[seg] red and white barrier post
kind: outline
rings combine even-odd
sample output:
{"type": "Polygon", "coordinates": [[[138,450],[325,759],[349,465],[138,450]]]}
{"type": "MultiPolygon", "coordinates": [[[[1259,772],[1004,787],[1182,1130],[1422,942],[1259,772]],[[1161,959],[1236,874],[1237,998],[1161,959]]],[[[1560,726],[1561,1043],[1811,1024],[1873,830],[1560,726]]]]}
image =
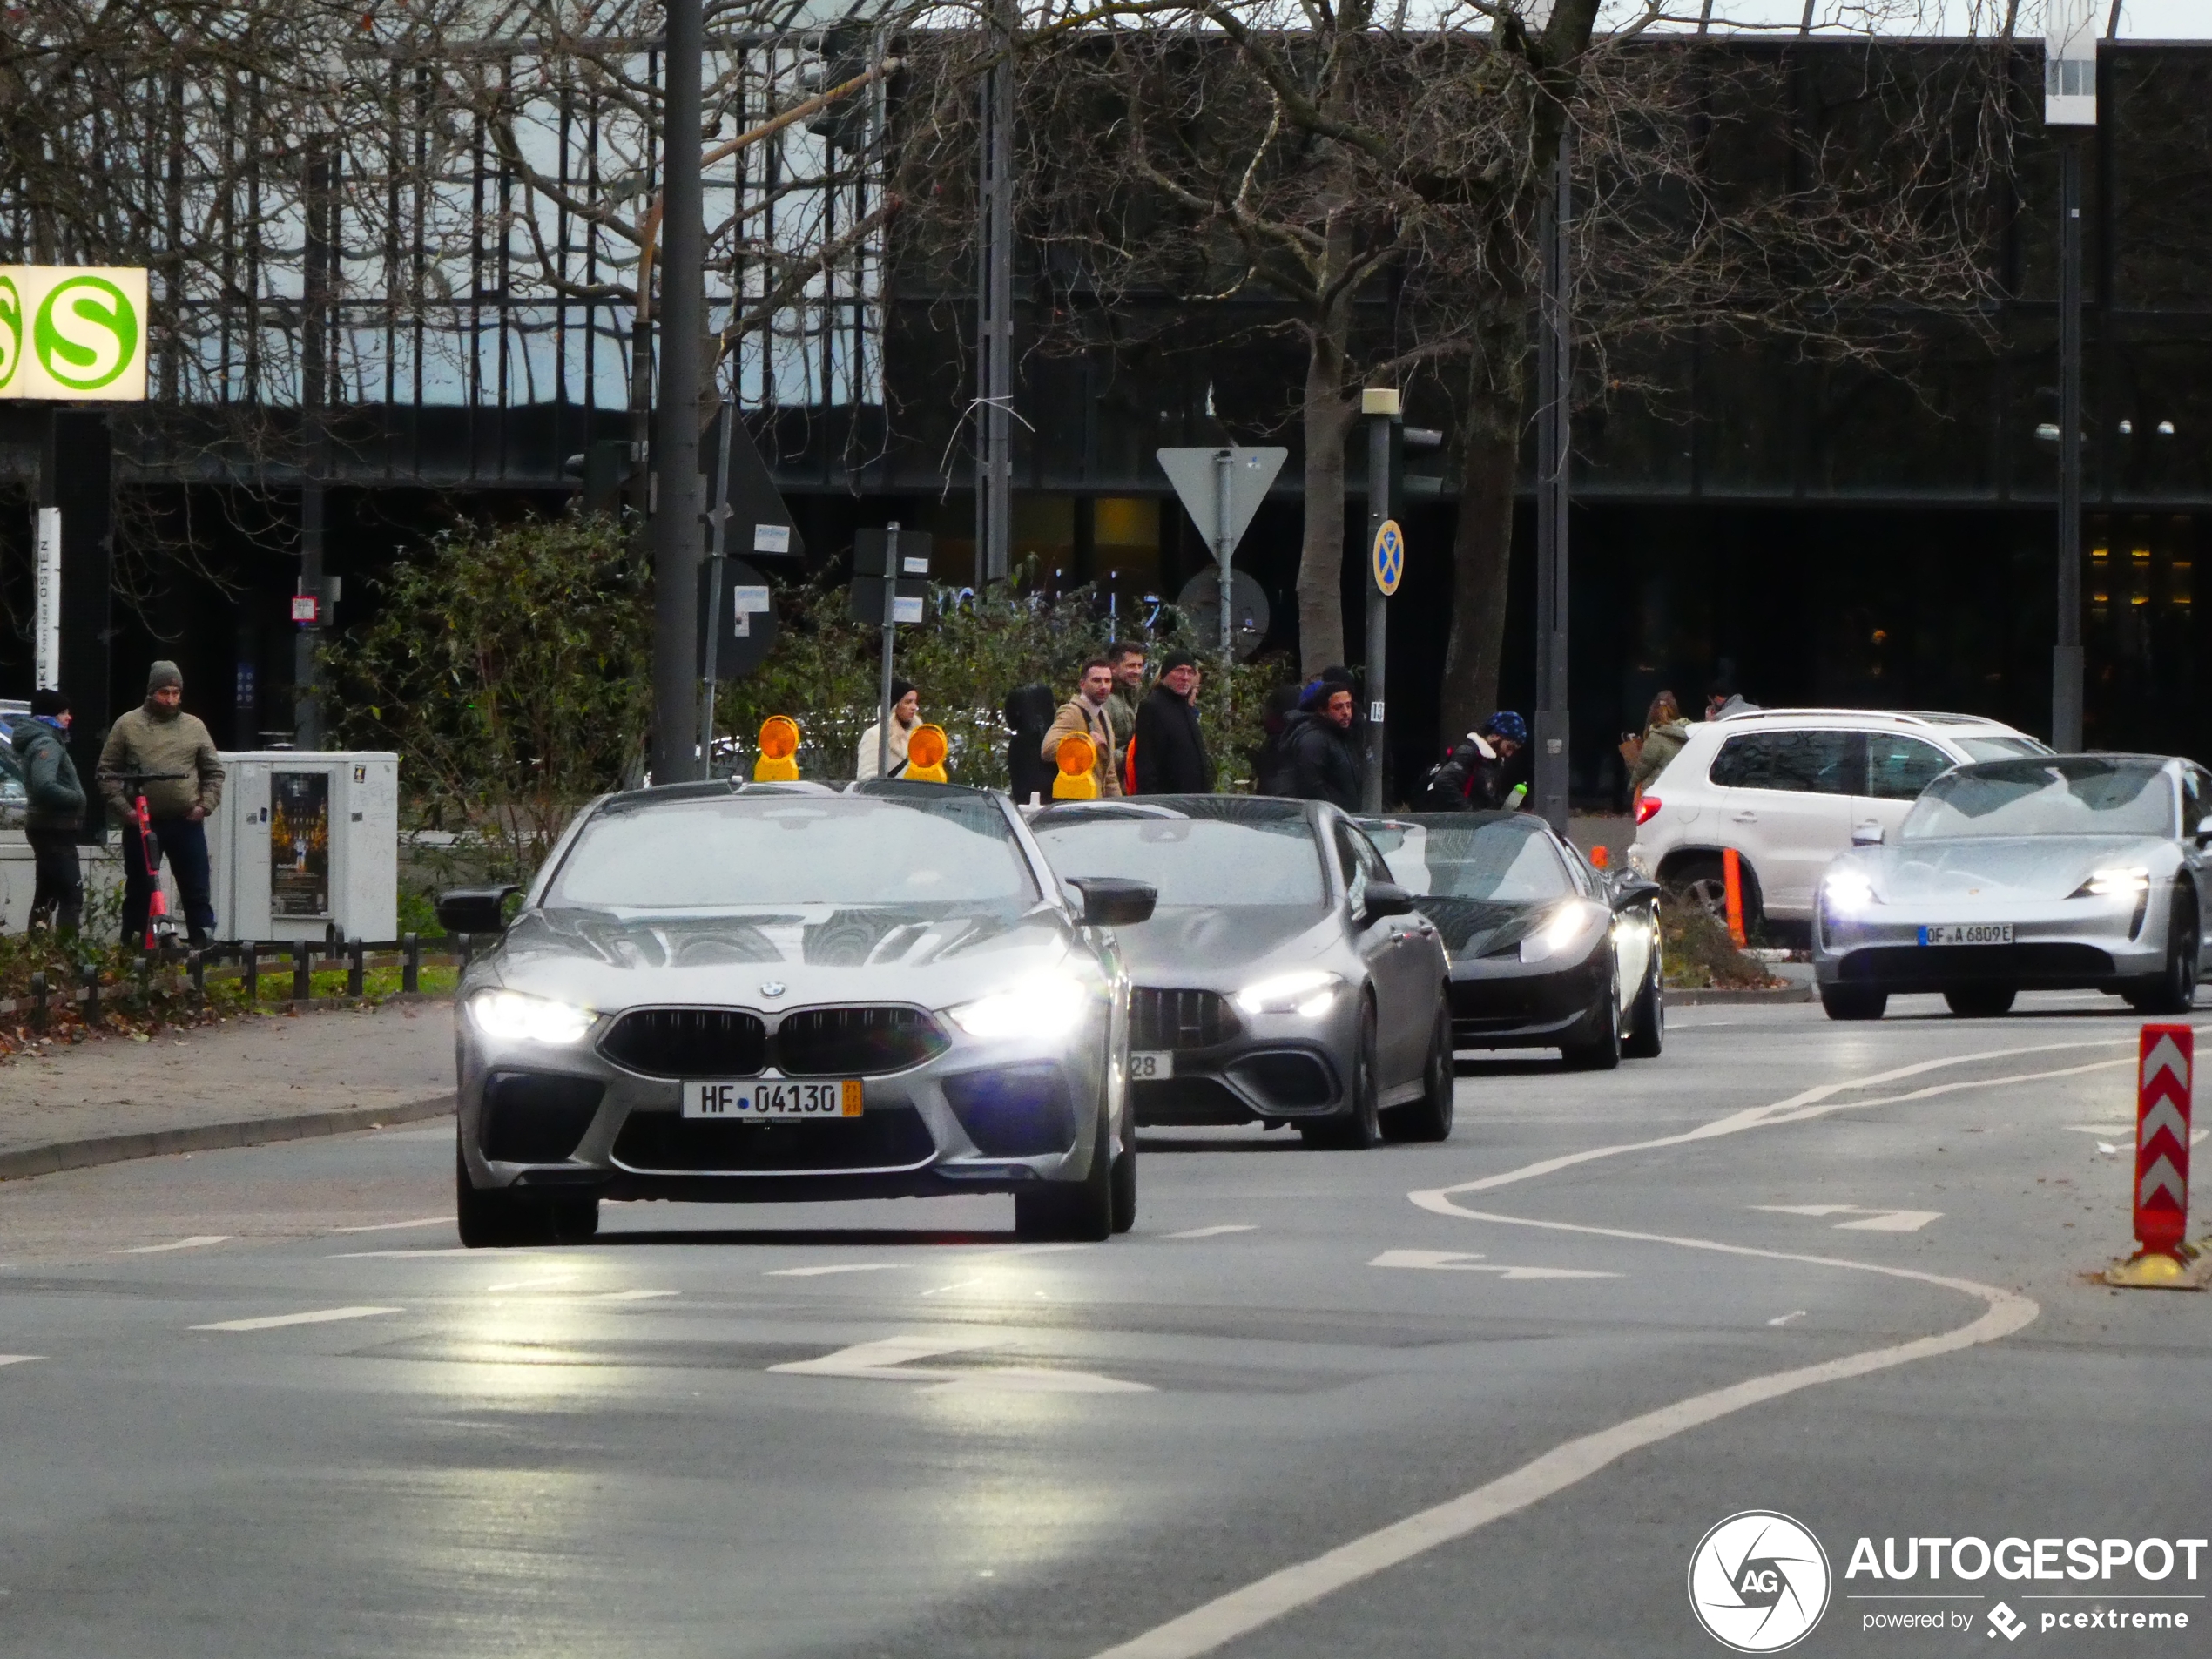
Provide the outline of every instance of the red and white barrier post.
{"type": "Polygon", "coordinates": [[[2193,1028],[2185,1025],[2150,1024],[2141,1028],[2139,1048],[2137,1146],[2134,1183],[2133,1215],[2137,1255],[2107,1273],[2108,1282],[2141,1287],[2188,1286],[2196,1254],[2186,1242],[2193,1082],[2193,1028]]]}

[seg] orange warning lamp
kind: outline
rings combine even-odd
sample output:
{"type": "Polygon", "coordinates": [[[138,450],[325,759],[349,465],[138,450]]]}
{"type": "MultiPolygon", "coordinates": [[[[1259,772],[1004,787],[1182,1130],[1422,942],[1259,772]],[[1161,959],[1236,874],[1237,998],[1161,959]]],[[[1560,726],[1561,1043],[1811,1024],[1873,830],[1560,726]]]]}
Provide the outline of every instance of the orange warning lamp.
{"type": "Polygon", "coordinates": [[[913,730],[908,740],[907,766],[902,776],[908,780],[942,784],[948,782],[944,764],[948,752],[948,738],[941,727],[933,724],[923,724],[913,730]]]}
{"type": "Polygon", "coordinates": [[[796,781],[800,777],[795,756],[800,739],[799,727],[789,718],[779,715],[768,718],[761,726],[759,738],[760,752],[752,774],[755,781],[796,781]]]}
{"type": "Polygon", "coordinates": [[[1601,844],[1593,846],[1589,852],[1589,860],[1594,868],[1600,870],[1607,870],[1609,867],[1609,849],[1604,845],[1601,844]]]}
{"type": "Polygon", "coordinates": [[[1099,788],[1096,775],[1098,752],[1091,738],[1083,733],[1070,732],[1060,741],[1055,751],[1058,772],[1054,780],[1052,793],[1055,799],[1087,799],[1098,798],[1099,788]]]}

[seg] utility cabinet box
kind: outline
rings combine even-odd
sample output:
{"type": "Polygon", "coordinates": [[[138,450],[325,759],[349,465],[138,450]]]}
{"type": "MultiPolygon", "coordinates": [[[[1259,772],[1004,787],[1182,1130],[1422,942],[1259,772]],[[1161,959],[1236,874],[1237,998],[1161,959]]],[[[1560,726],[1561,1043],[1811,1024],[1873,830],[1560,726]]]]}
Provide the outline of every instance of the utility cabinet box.
{"type": "Polygon", "coordinates": [[[391,940],[397,932],[398,761],[395,753],[274,750],[220,754],[226,776],[221,806],[208,823],[216,937],[226,940],[323,940],[334,931],[342,939],[391,940]]]}

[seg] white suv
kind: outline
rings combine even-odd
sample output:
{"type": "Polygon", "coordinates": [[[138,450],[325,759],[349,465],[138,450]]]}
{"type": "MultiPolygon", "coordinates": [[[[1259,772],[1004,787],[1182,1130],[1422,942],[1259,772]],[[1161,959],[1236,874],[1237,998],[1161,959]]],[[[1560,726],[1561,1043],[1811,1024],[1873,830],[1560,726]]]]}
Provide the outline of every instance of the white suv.
{"type": "Polygon", "coordinates": [[[1891,837],[1926,783],[1954,765],[2049,752],[2045,745],[1999,722],[1962,714],[1789,708],[1749,711],[1690,725],[1688,741],[1639,798],[1632,860],[1663,885],[1718,909],[1724,847],[1740,853],[1746,922],[1761,915],[1787,922],[1809,922],[1817,881],[1831,859],[1852,846],[1854,829],[1872,823],[1891,837]]]}

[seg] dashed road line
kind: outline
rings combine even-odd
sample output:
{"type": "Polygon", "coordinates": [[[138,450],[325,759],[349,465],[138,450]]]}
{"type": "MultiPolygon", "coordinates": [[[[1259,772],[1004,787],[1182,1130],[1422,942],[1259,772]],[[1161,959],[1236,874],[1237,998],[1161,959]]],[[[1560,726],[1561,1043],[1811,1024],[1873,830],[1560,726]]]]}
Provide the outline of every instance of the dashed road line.
{"type": "Polygon", "coordinates": [[[1468,1271],[1497,1274],[1506,1280],[1618,1278],[1623,1276],[1618,1272],[1537,1266],[1509,1265],[1484,1262],[1480,1253],[1407,1249],[1386,1251],[1370,1261],[1366,1265],[1380,1268],[1468,1271]]]}
{"type": "Polygon", "coordinates": [[[1218,1224],[1195,1228],[1162,1235],[1164,1239],[1187,1240],[1199,1239],[1257,1231],[1254,1224],[1218,1224]]]}
{"type": "Polygon", "coordinates": [[[234,1236],[226,1235],[196,1235],[169,1243],[117,1249],[108,1252],[113,1254],[152,1254],[200,1248],[229,1241],[234,1236]]]}
{"type": "Polygon", "coordinates": [[[894,1263],[840,1263],[766,1271],[762,1276],[806,1278],[895,1270],[910,1264],[894,1263]]]}
{"type": "Polygon", "coordinates": [[[344,1226],[328,1230],[334,1234],[354,1234],[415,1229],[429,1226],[453,1224],[454,1217],[448,1215],[421,1218],[368,1224],[344,1226]]]}
{"type": "Polygon", "coordinates": [[[206,1324],[188,1327],[195,1332],[248,1332],[292,1326],[336,1322],[402,1313],[401,1307],[355,1305],[206,1324]]]}
{"type": "Polygon", "coordinates": [[[26,1354],[0,1354],[0,1367],[35,1362],[44,1359],[46,1356],[26,1354]]]}

